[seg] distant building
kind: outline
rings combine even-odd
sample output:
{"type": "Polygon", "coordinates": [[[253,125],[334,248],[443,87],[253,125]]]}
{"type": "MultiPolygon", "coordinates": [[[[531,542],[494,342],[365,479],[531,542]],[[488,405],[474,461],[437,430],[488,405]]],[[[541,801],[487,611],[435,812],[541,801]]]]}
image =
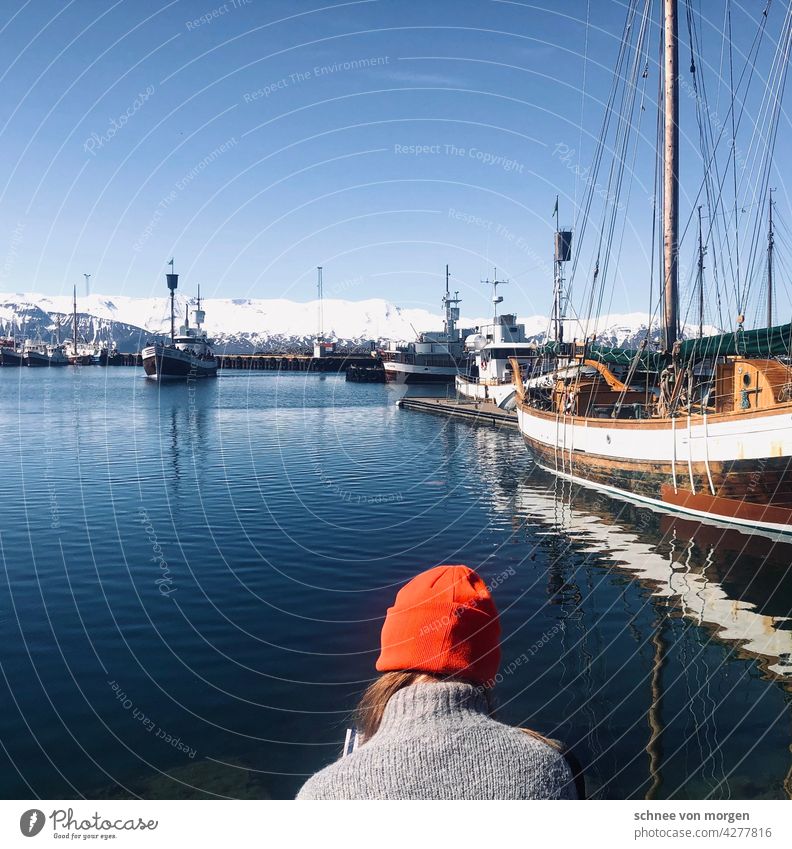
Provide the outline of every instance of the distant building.
{"type": "Polygon", "coordinates": [[[332,341],[328,341],[318,337],[314,342],[313,353],[314,358],[319,358],[334,354],[336,350],[336,343],[332,341]]]}

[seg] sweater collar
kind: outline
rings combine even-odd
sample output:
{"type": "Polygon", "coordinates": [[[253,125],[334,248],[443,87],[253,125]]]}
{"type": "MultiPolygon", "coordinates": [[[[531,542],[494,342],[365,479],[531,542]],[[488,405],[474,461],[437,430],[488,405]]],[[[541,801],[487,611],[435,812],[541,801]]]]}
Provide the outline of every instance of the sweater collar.
{"type": "Polygon", "coordinates": [[[488,714],[488,702],[481,688],[469,683],[445,681],[413,684],[400,690],[390,698],[385,708],[378,733],[405,724],[411,724],[417,721],[442,721],[451,718],[459,718],[473,714],[488,714]]]}

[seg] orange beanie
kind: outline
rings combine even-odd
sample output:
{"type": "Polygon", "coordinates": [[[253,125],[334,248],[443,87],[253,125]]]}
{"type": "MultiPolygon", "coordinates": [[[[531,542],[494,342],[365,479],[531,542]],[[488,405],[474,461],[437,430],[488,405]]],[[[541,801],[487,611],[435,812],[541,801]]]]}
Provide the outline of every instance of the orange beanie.
{"type": "Polygon", "coordinates": [[[393,607],[388,609],[381,636],[381,652],[375,667],[380,672],[410,670],[460,678],[482,684],[495,678],[500,662],[500,625],[496,607],[488,589],[476,572],[464,565],[442,565],[421,573],[406,584],[398,593],[393,607]]]}

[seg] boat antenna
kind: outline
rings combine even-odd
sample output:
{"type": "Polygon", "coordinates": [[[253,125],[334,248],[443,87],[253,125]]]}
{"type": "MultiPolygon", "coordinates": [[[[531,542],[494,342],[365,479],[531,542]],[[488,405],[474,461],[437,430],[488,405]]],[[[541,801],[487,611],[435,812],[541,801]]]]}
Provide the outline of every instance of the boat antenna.
{"type": "Polygon", "coordinates": [[[168,264],[171,270],[166,276],[167,285],[170,291],[170,320],[171,327],[170,332],[171,340],[171,344],[175,344],[175,328],[174,297],[178,284],[178,274],[174,273],[174,259],[172,258],[168,264]]]}
{"type": "Polygon", "coordinates": [[[497,268],[494,268],[493,279],[481,281],[484,285],[492,286],[493,319],[493,323],[497,325],[498,314],[497,309],[499,304],[503,302],[503,297],[497,294],[497,287],[506,283],[508,283],[508,280],[498,280],[497,275],[497,268]]]}
{"type": "Polygon", "coordinates": [[[318,330],[317,341],[321,343],[324,341],[323,325],[323,281],[322,274],[323,270],[321,266],[317,266],[317,284],[318,306],[318,330]]]}
{"type": "Polygon", "coordinates": [[[73,335],[74,357],[74,362],[77,366],[77,345],[78,335],[77,314],[76,283],[73,288],[73,335]]]}
{"type": "Polygon", "coordinates": [[[670,353],[678,337],[678,243],[679,221],[679,128],[678,29],[678,0],[664,0],[664,116],[663,196],[662,200],[664,237],[664,344],[666,353],[670,353]]]}
{"type": "Polygon", "coordinates": [[[774,284],[773,277],[774,248],[773,197],[774,188],[769,188],[769,221],[768,236],[767,259],[767,324],[768,328],[773,327],[773,301],[774,295],[773,288],[774,284]]]}
{"type": "Polygon", "coordinates": [[[453,338],[456,334],[456,322],[460,317],[459,303],[461,303],[459,296],[459,292],[455,290],[454,297],[451,296],[449,286],[450,274],[448,265],[446,265],[446,290],[442,300],[442,305],[444,312],[444,319],[446,342],[455,341],[453,338]]]}
{"type": "Polygon", "coordinates": [[[554,244],[554,288],[553,311],[554,338],[556,342],[563,343],[564,331],[565,308],[564,293],[564,264],[571,259],[572,230],[568,229],[561,231],[559,220],[559,206],[557,195],[554,210],[556,225],[554,244]]]}

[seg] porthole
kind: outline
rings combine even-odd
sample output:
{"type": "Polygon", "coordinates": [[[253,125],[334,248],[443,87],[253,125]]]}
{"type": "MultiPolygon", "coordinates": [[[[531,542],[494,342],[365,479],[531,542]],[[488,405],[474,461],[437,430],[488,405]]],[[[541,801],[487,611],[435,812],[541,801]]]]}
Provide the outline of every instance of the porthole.
{"type": "Polygon", "coordinates": [[[751,384],[751,378],[750,374],[747,373],[743,375],[743,382],[744,386],[750,386],[751,384]]]}

